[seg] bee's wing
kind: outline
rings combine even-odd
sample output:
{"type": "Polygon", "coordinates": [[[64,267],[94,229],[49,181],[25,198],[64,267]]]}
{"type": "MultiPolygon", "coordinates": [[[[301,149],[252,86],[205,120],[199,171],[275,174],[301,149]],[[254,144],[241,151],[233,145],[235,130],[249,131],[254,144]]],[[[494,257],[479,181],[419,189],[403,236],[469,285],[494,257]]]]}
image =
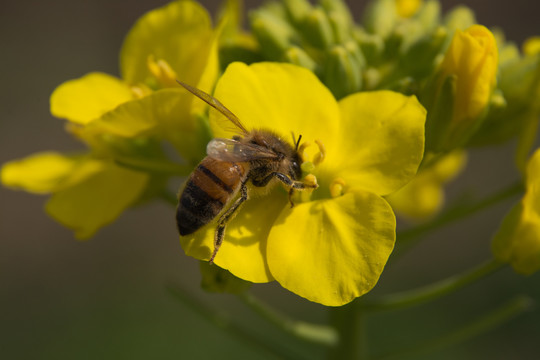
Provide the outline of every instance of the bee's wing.
{"type": "Polygon", "coordinates": [[[207,146],[207,155],[213,158],[224,161],[235,162],[245,162],[260,159],[275,159],[279,156],[276,153],[269,149],[256,144],[244,143],[232,139],[216,138],[210,141],[207,146]]]}
{"type": "MultiPolygon", "coordinates": [[[[191,86],[178,80],[176,80],[179,84],[196,96],[214,108],[222,114],[236,126],[232,130],[238,132],[238,129],[242,134],[247,134],[248,132],[243,125],[238,117],[229,110],[218,100],[212,96],[206,93],[201,90],[191,86]]],[[[225,127],[225,130],[231,130],[231,129],[225,127]]]]}

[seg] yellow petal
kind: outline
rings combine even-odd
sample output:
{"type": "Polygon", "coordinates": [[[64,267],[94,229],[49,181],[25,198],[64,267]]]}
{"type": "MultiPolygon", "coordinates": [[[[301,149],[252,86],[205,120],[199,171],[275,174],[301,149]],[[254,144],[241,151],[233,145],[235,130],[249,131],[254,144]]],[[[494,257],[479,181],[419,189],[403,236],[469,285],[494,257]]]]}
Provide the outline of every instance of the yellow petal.
{"type": "Polygon", "coordinates": [[[88,159],[85,163],[79,164],[80,168],[76,171],[86,174],[81,178],[76,172],[72,175],[79,178],[70,186],[66,187],[52,195],[46,205],[46,211],[54,218],[65,226],[74,230],[76,238],[85,239],[91,237],[97,230],[113,221],[140,196],[145,187],[149,177],[145,174],[126,169],[110,163],[101,162],[97,160],[88,159]],[[89,167],[92,171],[85,171],[89,167]]]}
{"type": "Polygon", "coordinates": [[[375,286],[393,248],[395,239],[395,218],[389,205],[380,196],[360,190],[352,190],[341,197],[298,204],[293,209],[287,208],[282,212],[272,228],[268,241],[268,263],[272,274],[283,287],[311,301],[330,306],[343,305],[364,294],[375,286]]]}
{"type": "Polygon", "coordinates": [[[178,89],[164,89],[156,91],[143,98],[127,102],[119,106],[114,110],[105,114],[84,129],[83,137],[90,137],[96,134],[108,134],[128,138],[156,135],[160,138],[168,139],[175,147],[185,160],[195,163],[204,155],[208,140],[207,131],[191,112],[191,106],[194,96],[179,87],[178,89]]]}
{"type": "MultiPolygon", "coordinates": [[[[292,141],[291,131],[297,136],[301,134],[303,141],[313,141],[318,138],[331,145],[338,142],[337,136],[339,127],[339,108],[332,94],[310,71],[294,65],[281,63],[258,63],[248,66],[242,63],[232,63],[218,81],[214,96],[238,117],[247,129],[271,129],[283,138],[292,141]]],[[[217,137],[231,137],[235,132],[223,128],[231,128],[231,124],[224,121],[224,117],[215,111],[211,111],[210,122],[213,133],[217,137]]]]}
{"type": "Polygon", "coordinates": [[[147,66],[147,58],[152,55],[156,60],[165,60],[181,80],[192,85],[197,84],[206,65],[208,56],[212,45],[212,33],[209,14],[204,8],[194,1],[174,1],[162,7],[151,11],[140,18],[130,31],[125,40],[121,52],[120,59],[122,76],[129,84],[145,83],[151,75],[147,66]]]}
{"type": "Polygon", "coordinates": [[[99,131],[123,137],[133,137],[145,135],[149,132],[158,130],[158,126],[167,130],[163,132],[174,131],[181,129],[193,129],[195,126],[195,121],[190,114],[190,109],[191,97],[184,91],[180,89],[164,89],[155,92],[143,98],[124,103],[112,111],[106,113],[100,118],[92,123],[89,129],[93,131],[99,131]]]}
{"type": "Polygon", "coordinates": [[[30,192],[37,193],[48,193],[56,190],[64,179],[68,176],[75,167],[77,163],[77,158],[72,156],[68,156],[55,152],[45,152],[32,155],[20,160],[15,160],[4,164],[1,169],[0,176],[1,181],[5,186],[30,192]]]}
{"type": "Polygon", "coordinates": [[[84,125],[101,116],[106,112],[111,110],[121,104],[134,98],[133,94],[130,88],[120,80],[112,76],[102,73],[90,73],[78,79],[67,81],[56,88],[52,94],[50,100],[51,112],[53,116],[65,119],[75,123],[84,125]]]}
{"type": "Polygon", "coordinates": [[[540,218],[528,218],[525,213],[522,202],[513,208],[503,221],[499,230],[493,239],[492,246],[492,250],[496,258],[504,262],[510,263],[516,272],[528,275],[540,270],[540,218]]]}
{"type": "Polygon", "coordinates": [[[343,178],[348,183],[381,195],[386,195],[405,185],[415,175],[423,155],[424,143],[424,127],[426,115],[426,111],[414,96],[408,97],[401,94],[389,91],[378,91],[357,93],[347,97],[339,102],[342,119],[342,133],[332,152],[328,151],[328,164],[334,168],[332,172],[334,176],[343,178]]]}
{"type": "MultiPolygon", "coordinates": [[[[234,218],[227,226],[223,243],[215,259],[215,264],[242,279],[256,283],[268,282],[274,280],[269,271],[266,256],[267,238],[273,223],[287,203],[287,196],[283,190],[276,188],[270,193],[264,196],[250,199],[240,208],[234,218]]],[[[191,235],[179,237],[181,244],[186,254],[201,260],[208,260],[214,248],[213,244],[217,218],[213,222],[191,235]]]]}

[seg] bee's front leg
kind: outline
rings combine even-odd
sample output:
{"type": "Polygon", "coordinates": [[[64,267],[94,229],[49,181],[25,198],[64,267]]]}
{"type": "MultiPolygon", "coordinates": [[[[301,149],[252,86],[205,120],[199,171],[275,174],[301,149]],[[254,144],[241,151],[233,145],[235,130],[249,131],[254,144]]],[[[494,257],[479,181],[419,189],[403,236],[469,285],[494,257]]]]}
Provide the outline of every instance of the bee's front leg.
{"type": "Polygon", "coordinates": [[[308,184],[301,181],[293,180],[288,176],[282,173],[278,172],[274,172],[259,181],[252,181],[253,185],[259,187],[266,186],[272,178],[276,178],[289,187],[289,200],[291,207],[295,206],[292,200],[292,196],[295,190],[304,190],[310,188],[314,189],[319,186],[316,184],[308,184]]]}

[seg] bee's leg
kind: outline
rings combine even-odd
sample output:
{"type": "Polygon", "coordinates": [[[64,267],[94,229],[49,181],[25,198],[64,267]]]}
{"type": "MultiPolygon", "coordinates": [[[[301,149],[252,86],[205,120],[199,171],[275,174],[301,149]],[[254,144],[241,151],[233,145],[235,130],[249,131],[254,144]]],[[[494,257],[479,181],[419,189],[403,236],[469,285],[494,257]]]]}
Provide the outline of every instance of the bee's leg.
{"type": "Polygon", "coordinates": [[[216,229],[214,241],[214,249],[211,257],[208,264],[212,264],[217,253],[222,243],[224,238],[225,230],[227,223],[231,220],[235,213],[238,209],[248,198],[248,194],[246,184],[247,181],[244,181],[241,185],[240,189],[241,195],[233,204],[230,208],[226,210],[220,218],[216,229]]]}
{"type": "Polygon", "coordinates": [[[289,202],[291,206],[291,208],[294,207],[294,203],[292,198],[294,193],[294,189],[292,186],[289,190],[288,197],[289,202]]]}
{"type": "Polygon", "coordinates": [[[253,185],[258,187],[262,187],[267,185],[272,178],[276,178],[290,188],[289,193],[289,200],[291,207],[295,206],[292,200],[292,196],[295,190],[303,190],[309,188],[317,188],[319,185],[308,184],[301,181],[293,180],[288,176],[282,173],[278,172],[273,172],[261,180],[257,181],[252,180],[253,185]]]}

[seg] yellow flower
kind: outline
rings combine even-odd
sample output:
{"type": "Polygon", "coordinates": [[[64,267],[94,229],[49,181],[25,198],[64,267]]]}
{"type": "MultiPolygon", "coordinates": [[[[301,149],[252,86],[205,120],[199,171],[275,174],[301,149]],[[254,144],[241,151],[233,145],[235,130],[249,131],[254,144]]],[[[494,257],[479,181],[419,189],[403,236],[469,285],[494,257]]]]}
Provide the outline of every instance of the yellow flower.
{"type": "Polygon", "coordinates": [[[444,191],[444,185],[453,179],[464,169],[466,161],[466,153],[462,150],[456,150],[441,159],[431,166],[425,169],[421,169],[412,181],[395,193],[391,194],[386,198],[396,213],[412,220],[422,220],[430,217],[437,213],[443,205],[445,196],[444,191]]]}
{"type": "Polygon", "coordinates": [[[540,36],[534,36],[527,39],[526,40],[523,44],[523,53],[526,55],[534,55],[540,53],[540,36]]]}
{"type": "Polygon", "coordinates": [[[61,223],[74,230],[77,237],[82,239],[90,237],[101,227],[113,221],[129,206],[162,193],[168,176],[186,172],[199,158],[208,139],[208,131],[193,113],[203,108],[175,84],[175,88],[167,88],[177,76],[207,90],[213,87],[218,72],[217,49],[218,31],[212,30],[209,16],[205,9],[193,1],[175,1],[165,6],[151,11],[139,19],[126,38],[121,53],[121,71],[123,79],[97,72],[63,83],[51,94],[51,111],[54,116],[69,120],[67,129],[91,148],[86,154],[74,156],[48,152],[36,154],[21,160],[9,162],[2,167],[1,180],[5,186],[29,191],[52,194],[46,205],[47,212],[61,223]],[[171,142],[188,166],[184,168],[169,162],[162,148],[162,140],[171,142]]]}
{"type": "Polygon", "coordinates": [[[526,193],[520,202],[507,215],[492,242],[492,250],[496,258],[504,262],[510,263],[516,272],[524,274],[532,274],[540,269],[540,150],[537,150],[528,162],[526,172],[526,193]]]}
{"type": "MultiPolygon", "coordinates": [[[[251,197],[228,225],[224,242],[214,262],[238,277],[251,282],[260,283],[276,280],[285,288],[312,301],[331,306],[342,305],[367,292],[375,285],[393,248],[395,239],[395,218],[389,204],[381,197],[400,188],[414,176],[423,154],[425,110],[415,98],[388,91],[356,93],[337,102],[330,92],[310,71],[293,65],[270,63],[259,63],[249,66],[239,63],[232,63],[217,83],[214,96],[242,120],[247,129],[266,128],[275,132],[284,138],[289,138],[291,133],[301,134],[303,142],[318,143],[326,149],[326,157],[316,152],[314,144],[306,149],[304,159],[312,159],[311,176],[315,176],[319,185],[318,189],[291,208],[288,204],[287,193],[278,187],[265,196],[251,197]]],[[[181,244],[188,255],[207,261],[213,248],[215,224],[210,224],[192,235],[181,237],[181,244]]],[[[210,123],[214,136],[231,138],[234,134],[221,128],[221,115],[211,110],[210,123]]]]}
{"type": "Polygon", "coordinates": [[[436,75],[434,96],[436,103],[432,106],[428,106],[428,110],[433,113],[428,120],[427,130],[426,134],[430,149],[441,150],[448,150],[463,145],[479,126],[487,110],[496,82],[498,59],[497,45],[493,35],[486,27],[479,25],[473,25],[465,31],[457,30],[443,59],[436,75]]]}
{"type": "Polygon", "coordinates": [[[12,161],[4,164],[0,172],[0,180],[5,186],[38,193],[53,193],[46,205],[46,209],[49,214],[67,227],[73,229],[77,238],[82,239],[90,237],[100,228],[115,220],[123,211],[137,200],[146,186],[149,179],[148,175],[118,166],[111,162],[97,160],[86,156],[68,156],[53,152],[46,152],[33,155],[21,160],[12,161]]]}

